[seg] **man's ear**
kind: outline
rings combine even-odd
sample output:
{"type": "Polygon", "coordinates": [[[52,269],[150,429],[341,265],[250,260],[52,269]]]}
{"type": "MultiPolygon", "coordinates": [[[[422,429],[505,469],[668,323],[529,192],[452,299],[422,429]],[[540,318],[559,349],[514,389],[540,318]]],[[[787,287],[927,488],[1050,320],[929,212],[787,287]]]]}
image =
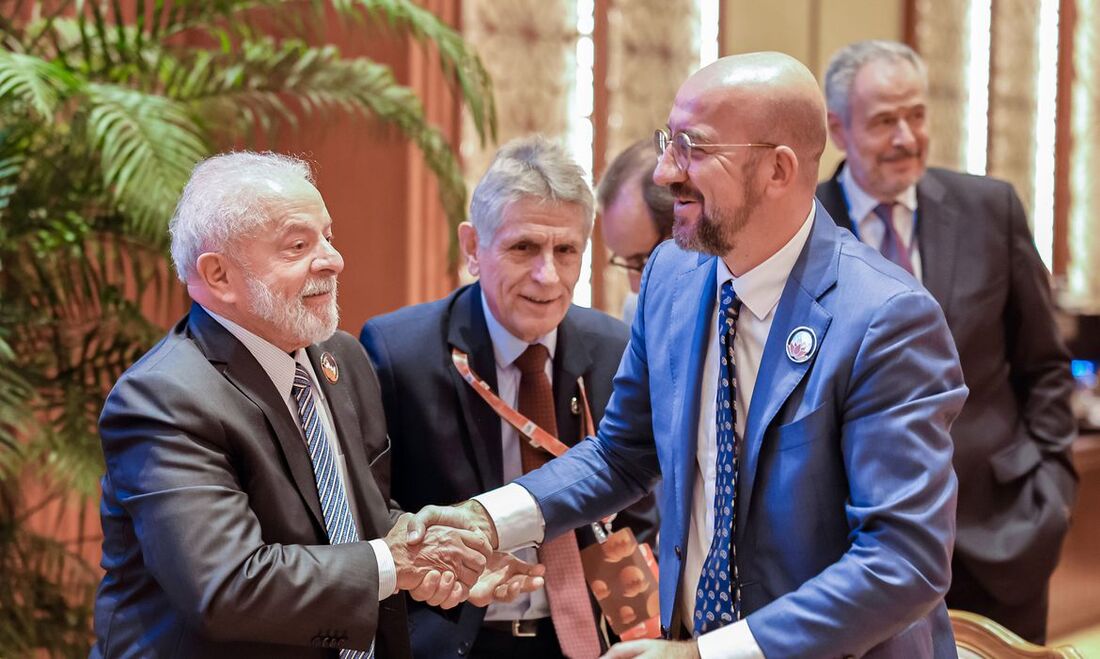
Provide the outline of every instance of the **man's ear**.
{"type": "Polygon", "coordinates": [[[796,153],[788,146],[781,145],[774,148],[772,155],[772,165],[770,175],[767,182],[767,189],[779,193],[786,190],[795,183],[799,175],[800,165],[796,153]]]}
{"type": "Polygon", "coordinates": [[[459,245],[465,259],[467,268],[471,276],[475,277],[479,276],[479,266],[477,253],[479,245],[477,231],[475,227],[469,222],[462,222],[458,228],[458,233],[459,245]]]}
{"type": "Polygon", "coordinates": [[[832,112],[828,112],[827,116],[828,132],[832,142],[837,149],[841,151],[847,152],[847,137],[845,125],[840,116],[832,112]]]}
{"type": "Polygon", "coordinates": [[[236,292],[231,284],[231,279],[240,275],[235,271],[231,272],[231,267],[226,256],[220,253],[206,252],[197,257],[195,268],[195,276],[201,286],[207,289],[214,298],[226,304],[234,304],[237,300],[236,292]]]}

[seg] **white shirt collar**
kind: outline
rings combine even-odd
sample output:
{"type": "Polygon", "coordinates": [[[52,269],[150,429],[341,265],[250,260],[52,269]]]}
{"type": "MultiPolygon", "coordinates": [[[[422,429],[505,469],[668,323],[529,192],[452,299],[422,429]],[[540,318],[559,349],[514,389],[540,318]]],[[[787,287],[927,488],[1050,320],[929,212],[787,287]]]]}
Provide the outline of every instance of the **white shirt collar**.
{"type": "Polygon", "coordinates": [[[739,277],[735,277],[721,258],[718,259],[717,276],[718,292],[720,296],[722,285],[729,280],[733,279],[733,288],[745,307],[749,309],[757,319],[764,320],[779,301],[788,278],[808,238],[817,206],[815,203],[798,231],[782,248],[766,260],[739,277]]]}
{"type": "MultiPolygon", "coordinates": [[[[847,200],[849,208],[849,215],[853,222],[858,222],[872,213],[875,207],[881,202],[861,188],[852,176],[846,162],[841,169],[838,179],[847,200]]],[[[915,212],[917,208],[917,198],[915,184],[898,194],[894,201],[900,204],[911,212],[915,212]]]]}
{"type": "Polygon", "coordinates": [[[293,357],[271,343],[237,324],[203,307],[205,311],[243,344],[257,361],[271,380],[282,398],[286,400],[291,397],[296,368],[296,364],[301,363],[312,379],[312,369],[308,362],[308,358],[304,349],[298,349],[293,357]]]}
{"type": "MultiPolygon", "coordinates": [[[[498,369],[504,369],[511,365],[527,348],[529,344],[513,335],[499,323],[489,308],[483,290],[480,297],[488,329],[493,346],[495,359],[498,369]]],[[[557,326],[550,333],[538,338],[535,342],[543,345],[548,349],[551,361],[556,352],[557,326]]]]}

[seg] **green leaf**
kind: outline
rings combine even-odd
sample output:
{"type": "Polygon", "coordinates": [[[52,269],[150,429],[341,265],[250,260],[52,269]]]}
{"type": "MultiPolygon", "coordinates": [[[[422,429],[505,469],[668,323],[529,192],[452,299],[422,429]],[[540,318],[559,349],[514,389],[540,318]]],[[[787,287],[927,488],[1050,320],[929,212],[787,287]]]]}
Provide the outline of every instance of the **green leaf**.
{"type": "Polygon", "coordinates": [[[422,43],[432,45],[437,49],[442,67],[457,84],[464,103],[468,109],[483,146],[491,138],[495,143],[497,117],[490,76],[481,61],[460,34],[426,9],[408,0],[332,0],[337,11],[344,15],[354,15],[358,11],[363,11],[377,22],[387,25],[400,32],[406,32],[422,43]]]}
{"type": "Polygon", "coordinates": [[[63,95],[72,90],[76,85],[76,78],[60,65],[29,55],[0,49],[0,107],[10,104],[12,100],[20,100],[28,106],[42,119],[50,119],[63,95]]]}
{"type": "Polygon", "coordinates": [[[201,131],[188,112],[186,105],[168,98],[118,86],[91,83],[86,91],[87,141],[98,152],[104,185],[111,190],[121,210],[133,215],[135,229],[146,238],[159,236],[163,239],[168,220],[193,166],[209,152],[201,131]]]}

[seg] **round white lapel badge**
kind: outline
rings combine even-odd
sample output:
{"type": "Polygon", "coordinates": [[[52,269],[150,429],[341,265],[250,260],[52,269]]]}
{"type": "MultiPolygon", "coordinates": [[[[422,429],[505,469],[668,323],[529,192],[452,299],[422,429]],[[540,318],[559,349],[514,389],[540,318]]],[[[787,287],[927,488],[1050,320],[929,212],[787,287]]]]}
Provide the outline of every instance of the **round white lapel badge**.
{"type": "Polygon", "coordinates": [[[817,348],[817,338],[815,333],[811,328],[804,326],[799,326],[791,331],[786,342],[786,352],[788,357],[792,362],[800,364],[809,360],[813,355],[817,348]]]}
{"type": "Polygon", "coordinates": [[[339,376],[339,369],[336,361],[332,354],[328,352],[324,352],[321,356],[320,361],[321,370],[328,381],[333,384],[337,383],[339,376]]]}

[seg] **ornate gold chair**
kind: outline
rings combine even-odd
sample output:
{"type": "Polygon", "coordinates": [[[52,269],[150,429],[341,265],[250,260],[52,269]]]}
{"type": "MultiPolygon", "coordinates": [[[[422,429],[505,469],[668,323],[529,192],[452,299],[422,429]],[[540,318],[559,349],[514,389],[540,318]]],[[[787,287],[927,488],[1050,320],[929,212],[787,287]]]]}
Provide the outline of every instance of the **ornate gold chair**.
{"type": "Polygon", "coordinates": [[[1074,648],[1070,646],[1049,647],[1036,645],[1028,642],[994,621],[974,613],[951,609],[949,613],[960,659],[1083,659],[1082,655],[1074,648]]]}

